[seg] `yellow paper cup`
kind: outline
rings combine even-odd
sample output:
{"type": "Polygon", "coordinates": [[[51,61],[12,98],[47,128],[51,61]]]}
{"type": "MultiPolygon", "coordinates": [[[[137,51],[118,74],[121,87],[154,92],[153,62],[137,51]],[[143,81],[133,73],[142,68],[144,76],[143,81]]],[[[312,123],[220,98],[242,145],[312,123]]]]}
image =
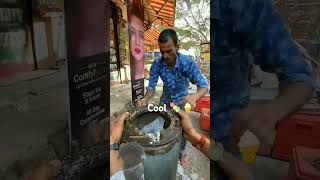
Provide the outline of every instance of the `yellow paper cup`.
{"type": "Polygon", "coordinates": [[[259,145],[251,145],[253,146],[241,147],[240,148],[241,158],[243,162],[247,164],[251,164],[255,162],[256,156],[257,150],[258,152],[259,145]]]}

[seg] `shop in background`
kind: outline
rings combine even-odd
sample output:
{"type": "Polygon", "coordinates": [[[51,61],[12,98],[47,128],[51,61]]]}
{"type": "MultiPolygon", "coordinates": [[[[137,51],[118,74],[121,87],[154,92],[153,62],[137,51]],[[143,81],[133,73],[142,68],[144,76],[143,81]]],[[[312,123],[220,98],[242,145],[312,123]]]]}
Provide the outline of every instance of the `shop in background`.
{"type": "Polygon", "coordinates": [[[111,2],[110,31],[110,82],[111,86],[117,86],[123,83],[127,83],[131,79],[130,76],[129,51],[128,44],[128,39],[129,39],[128,35],[127,12],[127,8],[124,1],[120,0],[114,0],[111,2]]]}
{"type": "Polygon", "coordinates": [[[21,72],[31,71],[33,68],[33,61],[34,61],[32,52],[31,31],[31,24],[27,17],[31,15],[27,8],[27,4],[23,0],[7,1],[0,1],[0,77],[4,77],[21,72]]]}
{"type": "Polygon", "coordinates": [[[201,72],[206,78],[209,82],[210,80],[210,42],[205,42],[207,43],[202,43],[201,46],[201,52],[199,64],[199,69],[200,67],[201,72]]]}
{"type": "Polygon", "coordinates": [[[0,77],[5,77],[12,76],[17,74],[39,69],[55,69],[60,60],[65,60],[66,55],[65,44],[64,15],[64,11],[63,0],[36,0],[32,1],[20,0],[5,0],[0,2],[0,77]]]}

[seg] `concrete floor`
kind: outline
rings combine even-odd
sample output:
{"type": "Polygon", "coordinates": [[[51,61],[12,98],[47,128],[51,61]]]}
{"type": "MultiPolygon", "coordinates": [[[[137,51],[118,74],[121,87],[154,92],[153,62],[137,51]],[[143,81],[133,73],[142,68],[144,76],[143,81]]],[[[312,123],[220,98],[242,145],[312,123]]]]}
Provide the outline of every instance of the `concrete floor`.
{"type": "Polygon", "coordinates": [[[1,116],[0,137],[1,146],[0,151],[0,169],[4,169],[15,161],[22,158],[29,153],[42,149],[47,143],[47,138],[48,134],[52,133],[64,127],[68,122],[68,96],[66,80],[66,69],[62,69],[54,73],[42,71],[40,75],[38,71],[37,77],[42,76],[41,78],[22,81],[12,84],[1,82],[0,92],[2,95],[0,99],[0,112],[1,116]]]}

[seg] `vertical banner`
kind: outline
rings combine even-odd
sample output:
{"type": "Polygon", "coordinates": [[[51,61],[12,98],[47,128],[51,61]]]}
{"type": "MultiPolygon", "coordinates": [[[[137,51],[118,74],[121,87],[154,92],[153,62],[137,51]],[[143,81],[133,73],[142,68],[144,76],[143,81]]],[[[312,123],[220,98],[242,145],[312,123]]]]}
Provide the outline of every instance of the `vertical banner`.
{"type": "Polygon", "coordinates": [[[85,148],[94,145],[98,142],[91,142],[90,136],[95,135],[91,132],[98,128],[100,121],[106,118],[108,114],[107,103],[109,94],[107,90],[107,70],[108,68],[106,59],[108,54],[101,54],[93,56],[87,57],[77,61],[72,61],[68,62],[69,87],[70,107],[70,116],[71,152],[75,152],[78,148],[85,148]]]}
{"type": "Polygon", "coordinates": [[[130,62],[132,90],[132,103],[135,104],[138,100],[143,98],[144,94],[144,9],[142,0],[129,0],[127,5],[128,9],[128,20],[129,40],[130,58],[130,62]]]}
{"type": "Polygon", "coordinates": [[[107,5],[105,1],[97,1],[91,2],[84,0],[71,0],[65,1],[66,9],[66,27],[68,70],[69,96],[70,120],[69,118],[70,140],[70,150],[72,154],[76,153],[83,148],[91,147],[98,144],[102,143],[99,130],[103,120],[106,120],[109,114],[109,109],[108,105],[109,99],[109,91],[108,82],[109,70],[108,62],[109,56],[108,47],[108,28],[107,5]],[[98,138],[99,142],[95,142],[98,138]]]}

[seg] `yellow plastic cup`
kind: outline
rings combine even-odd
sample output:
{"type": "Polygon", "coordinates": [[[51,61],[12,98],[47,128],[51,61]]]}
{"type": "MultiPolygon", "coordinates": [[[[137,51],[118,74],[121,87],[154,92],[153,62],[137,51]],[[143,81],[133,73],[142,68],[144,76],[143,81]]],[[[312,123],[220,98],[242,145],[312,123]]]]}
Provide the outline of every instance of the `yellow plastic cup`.
{"type": "Polygon", "coordinates": [[[185,112],[188,113],[189,113],[191,109],[191,105],[188,103],[186,103],[184,107],[185,108],[185,112]]]}
{"type": "Polygon", "coordinates": [[[241,147],[240,148],[241,158],[243,162],[247,164],[251,164],[255,162],[256,158],[256,154],[258,150],[259,146],[260,145],[251,145],[253,146],[241,147]]]}

